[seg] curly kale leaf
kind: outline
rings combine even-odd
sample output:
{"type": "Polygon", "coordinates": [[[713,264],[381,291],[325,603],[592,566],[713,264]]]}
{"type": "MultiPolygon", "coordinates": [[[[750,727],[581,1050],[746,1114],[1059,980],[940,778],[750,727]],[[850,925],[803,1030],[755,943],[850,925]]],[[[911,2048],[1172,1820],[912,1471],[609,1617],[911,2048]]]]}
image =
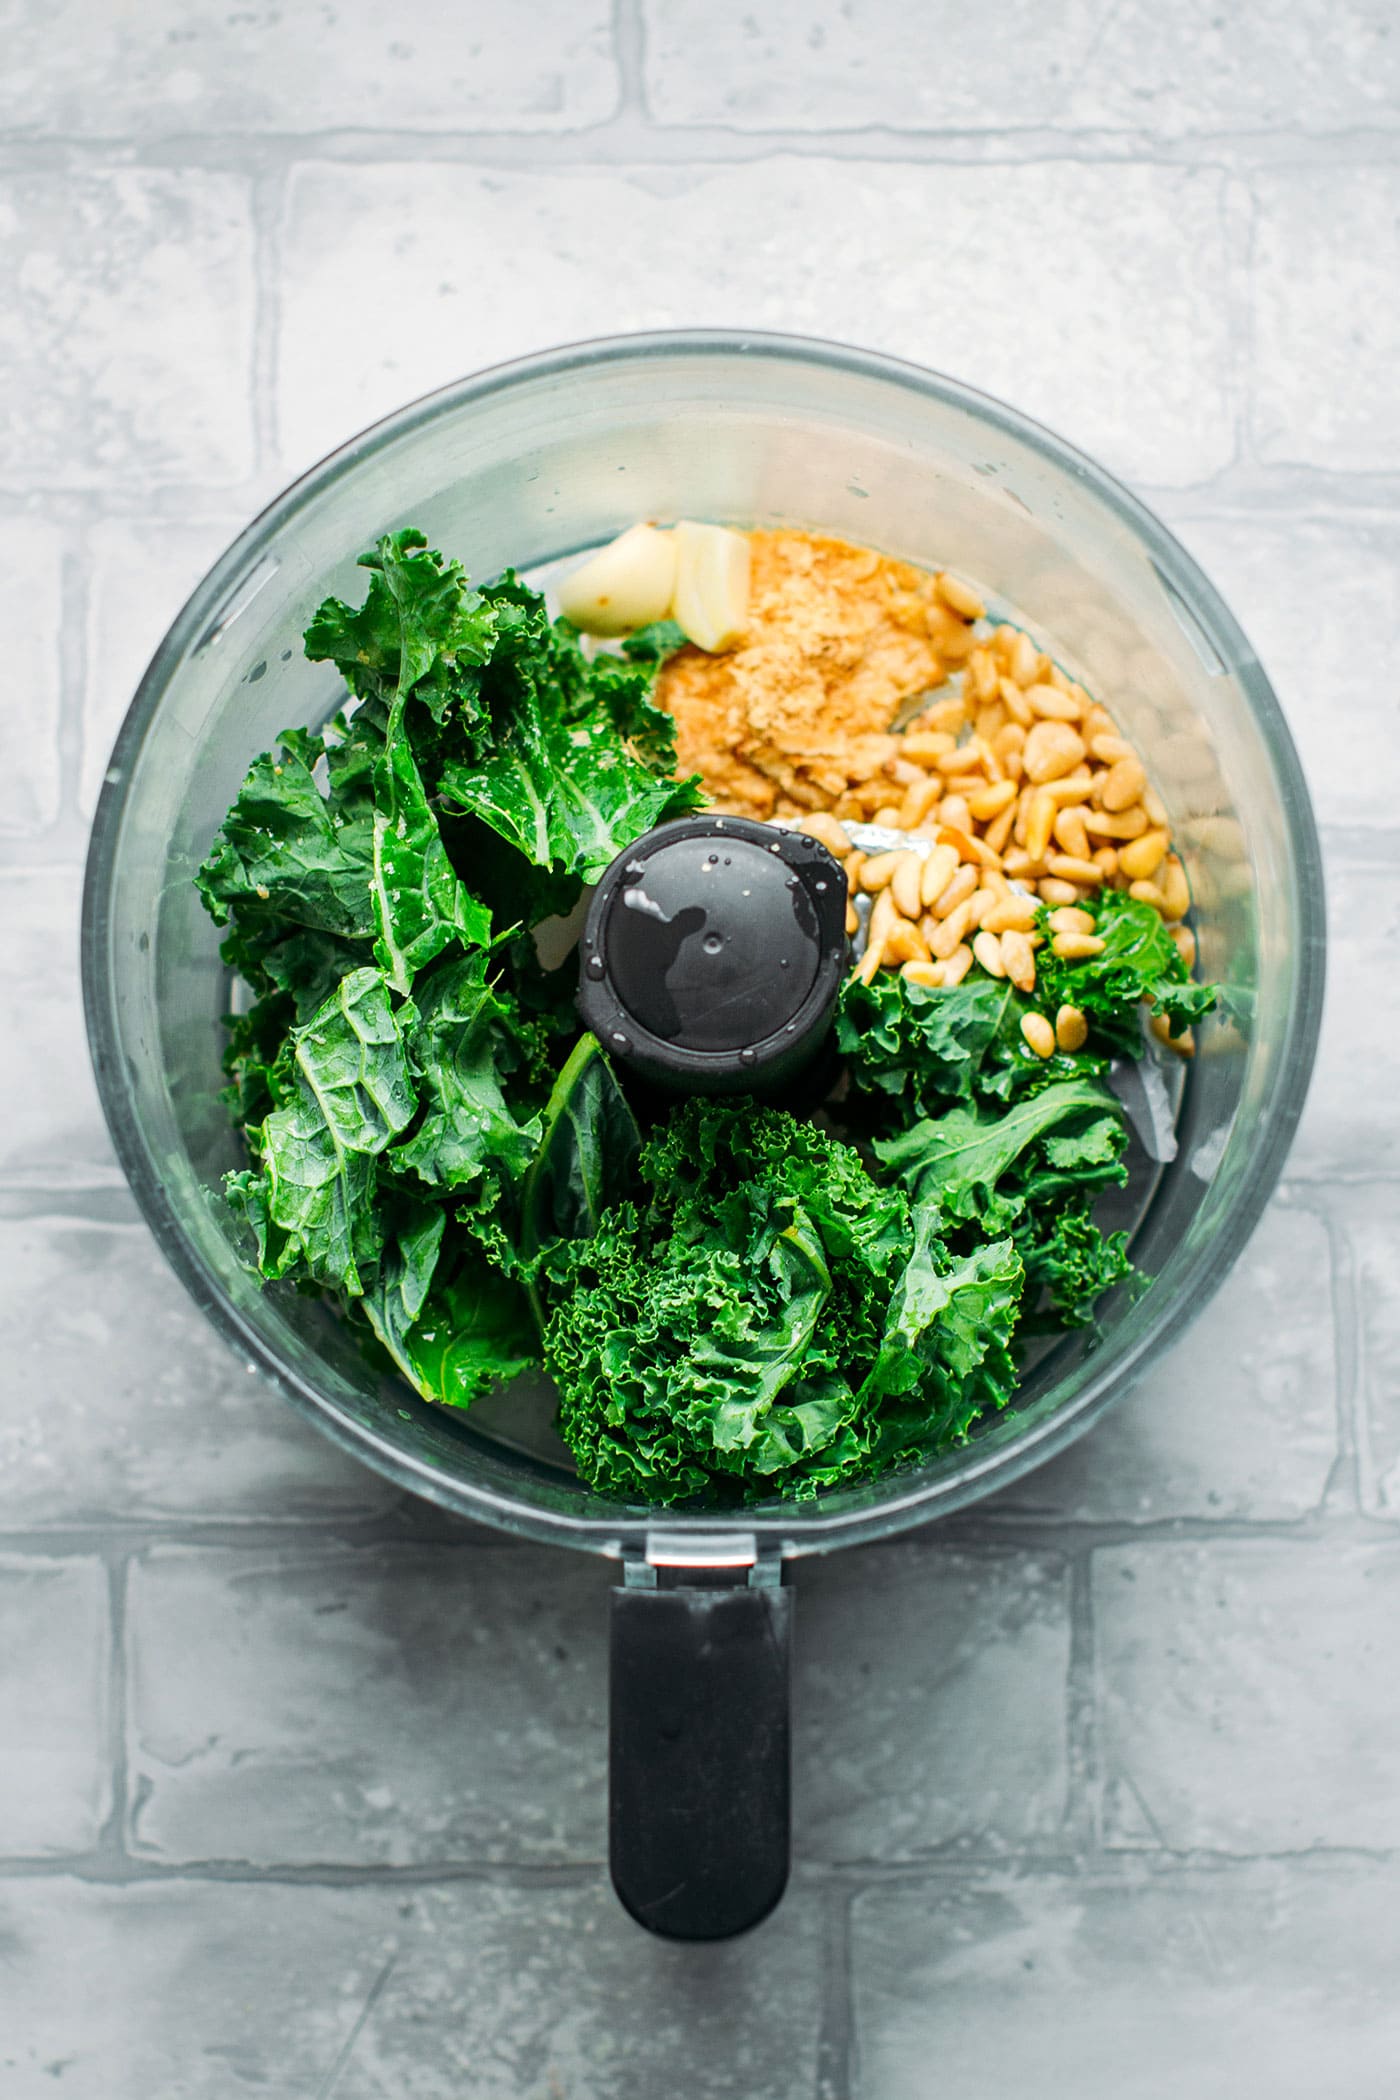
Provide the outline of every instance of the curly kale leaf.
{"type": "Polygon", "coordinates": [[[799,1496],[918,1457],[963,1434],[982,1409],[1004,1404],[1014,1382],[1007,1348],[1020,1294],[1021,1264],[1008,1240],[959,1260],[938,1243],[934,1215],[913,1220],[903,1194],[874,1184],[856,1152],[780,1111],[746,1104],[689,1103],[676,1110],[643,1149],[639,1169],[646,1200],[613,1204],[590,1236],[556,1243],[549,1271],[561,1287],[545,1328],[545,1360],[561,1390],[561,1426],[585,1480],[628,1498],[664,1502],[697,1497],[730,1502],[777,1491],[799,1496]]]}
{"type": "Polygon", "coordinates": [[[321,604],[305,633],[305,653],[310,661],[332,661],[356,698],[388,701],[414,690],[438,720],[471,689],[459,677],[460,668],[484,663],[491,652],[495,629],[494,613],[481,594],[471,589],[461,565],[430,549],[422,532],[411,529],[381,536],[374,550],[361,556],[358,565],[372,572],[365,602],[357,608],[333,598],[321,604]]]}
{"type": "Polygon", "coordinates": [[[1050,1012],[1063,1003],[1078,1007],[1090,1021],[1090,1041],[1130,1056],[1141,1055],[1142,1042],[1138,1011],[1142,1004],[1167,1017],[1174,1036],[1215,1008],[1217,988],[1195,982],[1164,921],[1152,904],[1111,888],[1086,907],[1094,912],[1096,935],[1106,943],[1103,952],[1074,962],[1056,957],[1048,941],[1037,957],[1037,1000],[1050,1012]]]}

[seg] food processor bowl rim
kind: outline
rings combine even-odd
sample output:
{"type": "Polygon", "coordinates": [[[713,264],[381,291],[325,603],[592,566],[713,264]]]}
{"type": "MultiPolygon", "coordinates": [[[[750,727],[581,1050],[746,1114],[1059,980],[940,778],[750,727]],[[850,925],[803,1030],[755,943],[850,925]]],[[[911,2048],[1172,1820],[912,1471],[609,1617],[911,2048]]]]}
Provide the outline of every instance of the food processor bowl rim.
{"type": "Polygon", "coordinates": [[[423,395],[370,426],[299,476],[255,517],[196,586],[154,653],[119,731],[94,814],[81,907],[81,967],[88,1040],[102,1106],[121,1165],[164,1256],[218,1332],[335,1442],[397,1485],[462,1515],[522,1536],[617,1556],[662,1532],[724,1559],[746,1537],[757,1551],[795,1557],[874,1540],[965,1507],[1067,1448],[1132,1386],[1170,1331],[1173,1341],[1199,1315],[1252,1232],[1278,1179],[1304,1104],[1320,1028],[1324,975],[1325,917],[1320,841],[1298,755],[1278,701],[1239,623],[1192,556],[1148,508],[1100,465],[1037,421],[978,389],[897,357],[824,339],[753,330],[693,329],[631,333],[583,340],[498,364],[423,395]],[[1280,1080],[1250,1160],[1220,1221],[1129,1350],[1104,1366],[1084,1365],[1079,1391],[1018,1438],[980,1455],[975,1441],[957,1471],[942,1479],[893,1474],[870,1506],[821,1514],[821,1502],[805,1505],[796,1522],[778,1505],[728,1513],[623,1508],[586,1515],[548,1511],[527,1498],[451,1478],[367,1425],[347,1421],[246,1323],[180,1222],[130,1107],[109,961],[110,891],[133,766],[175,668],[218,618],[232,588],[268,539],[358,464],[440,417],[539,380],[570,378],[608,364],[697,357],[772,359],[870,379],[973,414],[1083,482],[1145,547],[1163,584],[1183,602],[1241,685],[1272,753],[1289,833],[1293,919],[1298,931],[1294,994],[1279,1058],[1280,1080]]]}

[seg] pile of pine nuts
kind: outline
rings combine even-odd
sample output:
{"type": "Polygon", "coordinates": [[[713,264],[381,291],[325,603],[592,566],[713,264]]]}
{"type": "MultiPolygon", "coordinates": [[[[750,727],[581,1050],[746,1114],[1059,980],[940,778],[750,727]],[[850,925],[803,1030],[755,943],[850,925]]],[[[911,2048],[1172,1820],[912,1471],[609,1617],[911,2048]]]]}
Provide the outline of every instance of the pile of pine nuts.
{"type": "MultiPolygon", "coordinates": [[[[933,703],[904,734],[891,734],[868,779],[850,783],[829,811],[794,813],[788,820],[825,845],[844,864],[849,890],[847,933],[858,929],[854,898],[862,890],[873,898],[864,953],[854,973],[868,985],[881,970],[899,969],[910,982],[929,987],[954,987],[976,966],[1030,994],[1036,989],[1036,953],[1043,943],[1037,904],[1048,905],[1052,950],[1067,961],[1091,957],[1105,946],[1084,903],[1107,885],[1147,902],[1162,915],[1189,969],[1196,964],[1196,938],[1183,921],[1192,901],[1182,862],[1172,850],[1166,812],[1139,758],[1106,711],[1016,628],[1005,624],[978,636],[985,609],[967,584],[940,574],[937,592],[969,636],[961,692],[933,703]],[[854,847],[842,820],[896,829],[918,837],[921,846],[868,855],[854,847]]],[[[1022,1025],[1027,1047],[1042,1058],[1083,1043],[1086,1022],[1074,1008],[1062,1008],[1054,1018],[1031,1013],[1022,1025]]],[[[1172,1039],[1154,1017],[1153,1032],[1184,1056],[1193,1053],[1190,1033],[1172,1039]]]]}

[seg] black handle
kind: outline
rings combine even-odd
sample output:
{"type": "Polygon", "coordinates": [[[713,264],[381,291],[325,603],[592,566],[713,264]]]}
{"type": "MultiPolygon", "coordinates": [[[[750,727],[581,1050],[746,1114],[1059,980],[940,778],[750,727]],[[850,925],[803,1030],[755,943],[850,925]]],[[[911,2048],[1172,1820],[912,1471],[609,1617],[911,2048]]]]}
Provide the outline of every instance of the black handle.
{"type": "Polygon", "coordinates": [[[778,1903],[788,1878],[790,1818],[790,1670],[792,1591],[778,1587],[706,1588],[684,1585],[668,1589],[619,1589],[612,1592],[610,1723],[610,1865],[616,1893],[636,1921],[659,1935],[687,1941],[730,1937],[760,1922],[778,1903]]]}

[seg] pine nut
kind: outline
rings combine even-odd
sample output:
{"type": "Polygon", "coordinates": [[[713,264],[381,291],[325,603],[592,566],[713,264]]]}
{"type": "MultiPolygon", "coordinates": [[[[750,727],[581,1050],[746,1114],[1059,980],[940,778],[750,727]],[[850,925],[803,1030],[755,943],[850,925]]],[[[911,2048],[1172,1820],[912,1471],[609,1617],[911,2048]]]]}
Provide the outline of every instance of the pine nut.
{"type": "Polygon", "coordinates": [[[931,906],[948,886],[959,866],[959,855],[956,847],[948,844],[937,844],[922,863],[920,890],[920,902],[926,908],[931,906]]]}
{"type": "Polygon", "coordinates": [[[1081,707],[1073,697],[1050,684],[1038,683],[1030,686],[1026,692],[1027,703],[1037,717],[1065,722],[1076,722],[1081,716],[1081,707]]]}
{"type": "Polygon", "coordinates": [[[987,847],[998,854],[1003,852],[1010,837],[1017,813],[1014,799],[987,826],[984,836],[987,847]]]}
{"type": "Polygon", "coordinates": [[[1103,879],[1102,871],[1094,861],[1065,854],[1050,854],[1045,863],[1051,875],[1070,882],[1093,887],[1099,886],[1103,879]]]}
{"type": "Polygon", "coordinates": [[[1053,800],[1043,792],[1024,790],[1023,794],[1028,797],[1028,813],[1025,840],[1025,849],[1033,861],[1044,861],[1056,812],[1053,800]]]}
{"type": "Polygon", "coordinates": [[[1085,756],[1086,747],[1081,737],[1065,723],[1037,720],[1028,733],[1024,753],[1026,777],[1034,784],[1040,785],[1071,773],[1085,756]]]}
{"type": "Polygon", "coordinates": [[[1033,724],[1035,717],[1019,686],[1010,677],[1004,676],[999,680],[999,693],[1014,725],[1027,729],[1033,724]]]}
{"type": "Polygon", "coordinates": [[[901,974],[906,981],[928,988],[940,988],[945,982],[945,965],[939,962],[909,961],[902,966],[901,974]]]}
{"type": "MultiPolygon", "coordinates": [[[[1035,899],[1013,893],[998,900],[984,918],[982,924],[986,930],[1002,934],[1013,930],[1026,935],[1035,929],[1038,914],[1035,899]]],[[[1087,914],[1081,914],[1087,920],[1090,931],[1094,923],[1087,914]]]]}
{"type": "Polygon", "coordinates": [[[971,949],[965,945],[959,945],[948,958],[944,967],[943,988],[952,988],[961,982],[971,968],[973,960],[971,949]]]}
{"type": "Polygon", "coordinates": [[[996,738],[1007,723],[1007,712],[999,697],[995,697],[980,706],[975,719],[974,728],[978,738],[990,743],[996,738]]]}
{"type": "Polygon", "coordinates": [[[946,572],[939,572],[936,582],[939,595],[947,605],[963,619],[970,622],[985,616],[985,605],[975,591],[963,580],[946,572]]]}
{"type": "Polygon", "coordinates": [[[844,862],[844,871],[847,879],[848,893],[853,894],[860,886],[860,873],[869,856],[861,849],[853,849],[844,862]]]}
{"type": "Polygon", "coordinates": [[[906,787],[912,782],[919,781],[926,777],[925,770],[906,757],[895,756],[885,762],[881,770],[886,778],[906,787]]]}
{"type": "Polygon", "coordinates": [[[1028,1047],[1036,1057],[1045,1060],[1053,1055],[1056,1045],[1054,1031],[1048,1019],[1041,1013],[1030,1013],[1023,1016],[1020,1026],[1023,1039],[1028,1047]]]}
{"type": "Polygon", "coordinates": [[[1122,811],[1141,799],[1146,787],[1146,775],[1143,767],[1136,757],[1118,760],[1110,769],[1102,790],[1101,803],[1104,810],[1110,813],[1122,811]]]}
{"type": "Polygon", "coordinates": [[[945,821],[939,828],[939,842],[954,845],[963,860],[974,862],[983,867],[996,868],[999,862],[999,856],[981,840],[971,835],[967,829],[945,821]]]}
{"type": "Polygon", "coordinates": [[[944,755],[955,748],[956,738],[946,731],[918,731],[911,729],[904,737],[905,755],[911,760],[922,765],[936,765],[940,763],[944,755]]]}
{"type": "Polygon", "coordinates": [[[1156,1039],[1178,1055],[1186,1059],[1194,1058],[1195,1046],[1193,1033],[1189,1027],[1179,1036],[1172,1037],[1168,1017],[1161,1014],[1153,1014],[1149,1020],[1150,1031],[1156,1039]]]}
{"type": "Polygon", "coordinates": [[[1056,1043],[1061,1051],[1072,1054],[1082,1048],[1087,1038],[1088,1030],[1086,1016],[1077,1008],[1069,1004],[1060,1006],[1056,1016],[1054,1030],[1056,1043]]]}
{"type": "Polygon", "coordinates": [[[852,974],[853,978],[869,986],[881,965],[883,958],[883,941],[868,943],[861,960],[852,974]]]}
{"type": "Polygon", "coordinates": [[[1001,943],[997,936],[984,930],[977,933],[972,943],[974,958],[988,974],[995,978],[1005,978],[1007,972],[1002,958],[1001,943]]]}
{"type": "Polygon", "coordinates": [[[988,703],[996,697],[998,676],[995,659],[988,648],[978,648],[973,650],[968,659],[966,677],[979,703],[988,703]]]}
{"type": "Polygon", "coordinates": [[[1010,652],[1009,667],[1011,678],[1022,688],[1029,687],[1037,679],[1040,663],[1040,653],[1024,632],[1019,632],[1010,652]]]}
{"type": "Polygon", "coordinates": [[[890,893],[899,912],[908,920],[917,920],[920,913],[920,889],[923,866],[923,858],[912,850],[897,855],[897,864],[891,879],[890,893]]]}
{"type": "Polygon", "coordinates": [[[1092,756],[1109,766],[1121,760],[1135,758],[1137,755],[1132,745],[1115,733],[1100,733],[1091,738],[1089,748],[1092,756]]]}
{"type": "Polygon", "coordinates": [[[1149,904],[1161,914],[1164,910],[1165,900],[1162,892],[1155,882],[1148,880],[1140,880],[1129,883],[1129,895],[1135,899],[1149,904]]]}
{"type": "Polygon", "coordinates": [[[1169,820],[1166,808],[1157,792],[1149,786],[1144,789],[1142,800],[1145,813],[1153,825],[1161,827],[1169,827],[1169,820]]]}
{"type": "Polygon", "coordinates": [[[1083,860],[1091,859],[1092,854],[1081,806],[1068,805],[1057,810],[1053,827],[1053,836],[1065,852],[1083,860]]]}
{"type": "Polygon", "coordinates": [[[1034,990],[1036,975],[1034,954],[1025,931],[1012,927],[1001,932],[1001,953],[1006,973],[1019,990],[1028,994],[1034,990]]]}
{"type": "Polygon", "coordinates": [[[926,962],[930,960],[930,951],[918,928],[905,919],[897,919],[886,938],[884,946],[884,965],[888,967],[914,962],[926,962]]]}
{"type": "Polygon", "coordinates": [[[960,775],[976,769],[980,764],[980,755],[973,744],[969,742],[957,745],[940,756],[935,762],[939,770],[946,776],[960,775]]]}
{"type": "Polygon", "coordinates": [[[944,797],[939,809],[940,826],[956,828],[966,832],[969,828],[972,820],[965,797],[959,793],[950,793],[944,797]]]}
{"type": "Polygon", "coordinates": [[[992,746],[999,760],[1004,764],[1013,751],[1019,751],[1023,748],[1025,740],[1025,730],[1022,725],[1015,721],[1006,722],[992,740],[992,746]]]}
{"type": "Polygon", "coordinates": [[[1113,882],[1118,875],[1119,869],[1118,851],[1111,846],[1097,848],[1090,856],[1103,873],[1104,881],[1113,882]]]}
{"type": "Polygon", "coordinates": [[[899,828],[913,832],[918,828],[941,793],[941,782],[936,778],[925,777],[910,783],[900,806],[899,817],[899,828]]]}
{"type": "Polygon", "coordinates": [[[881,828],[898,828],[899,820],[899,810],[896,805],[887,803],[876,808],[870,820],[874,826],[881,828]]]}
{"type": "Polygon", "coordinates": [[[1163,895],[1163,910],[1166,917],[1173,920],[1181,919],[1190,908],[1191,898],[1189,886],[1182,863],[1174,853],[1167,857],[1160,883],[1163,895]]]}
{"type": "Polygon", "coordinates": [[[843,827],[835,818],[824,812],[816,811],[795,820],[796,828],[825,846],[834,857],[844,861],[852,850],[851,840],[843,827]]]}
{"type": "Polygon", "coordinates": [[[1078,885],[1061,877],[1045,876],[1039,880],[1038,889],[1041,899],[1048,904],[1055,906],[1077,905],[1083,893],[1078,885]]]}
{"type": "Polygon", "coordinates": [[[854,938],[859,928],[859,916],[854,904],[848,901],[846,909],[845,926],[845,931],[848,938],[854,938]]]}
{"type": "Polygon", "coordinates": [[[1003,780],[983,786],[968,798],[970,816],[977,822],[986,823],[997,816],[1017,799],[1017,789],[1014,782],[1003,780]]]}
{"type": "Polygon", "coordinates": [[[1105,941],[1096,935],[1089,935],[1081,933],[1056,934],[1052,943],[1053,952],[1062,960],[1073,961],[1087,959],[1103,952],[1106,945],[1105,941]]]}
{"type": "Polygon", "coordinates": [[[1043,784],[1043,791],[1049,795],[1057,808],[1083,805],[1090,790],[1090,777],[1085,769],[1079,768],[1070,774],[1043,784]]]}
{"type": "Polygon", "coordinates": [[[932,905],[933,915],[939,919],[944,919],[974,893],[978,886],[978,876],[974,867],[964,864],[958,868],[956,873],[932,905]]]}
{"type": "Polygon", "coordinates": [[[883,888],[877,896],[871,913],[868,931],[868,945],[883,948],[899,916],[892,894],[888,888],[883,888]]]}
{"type": "Polygon", "coordinates": [[[866,858],[859,872],[860,887],[871,894],[883,891],[892,880],[898,864],[904,856],[901,850],[877,853],[866,858]]]}
{"type": "Polygon", "coordinates": [[[1132,881],[1151,879],[1161,862],[1169,844],[1168,833],[1159,829],[1153,829],[1119,847],[1119,869],[1132,881]]]}
{"type": "Polygon", "coordinates": [[[976,889],[969,900],[972,925],[979,927],[984,926],[987,915],[1000,900],[997,892],[989,887],[983,886],[976,889]]]}
{"type": "Polygon", "coordinates": [[[1095,836],[1111,839],[1130,840],[1143,834],[1149,828],[1145,810],[1140,806],[1135,806],[1119,814],[1111,815],[1088,807],[1081,813],[1087,830],[1095,836]]]}
{"type": "Polygon", "coordinates": [[[1073,933],[1094,934],[1097,924],[1091,913],[1072,906],[1055,909],[1049,915],[1048,923],[1053,934],[1073,933]]]}
{"type": "Polygon", "coordinates": [[[971,925],[970,900],[964,900],[947,916],[939,922],[937,930],[929,943],[930,952],[933,957],[947,961],[962,942],[971,925]]]}
{"type": "Polygon", "coordinates": [[[1190,927],[1178,924],[1170,928],[1171,937],[1188,970],[1194,970],[1197,958],[1197,947],[1196,936],[1190,927]]]}

